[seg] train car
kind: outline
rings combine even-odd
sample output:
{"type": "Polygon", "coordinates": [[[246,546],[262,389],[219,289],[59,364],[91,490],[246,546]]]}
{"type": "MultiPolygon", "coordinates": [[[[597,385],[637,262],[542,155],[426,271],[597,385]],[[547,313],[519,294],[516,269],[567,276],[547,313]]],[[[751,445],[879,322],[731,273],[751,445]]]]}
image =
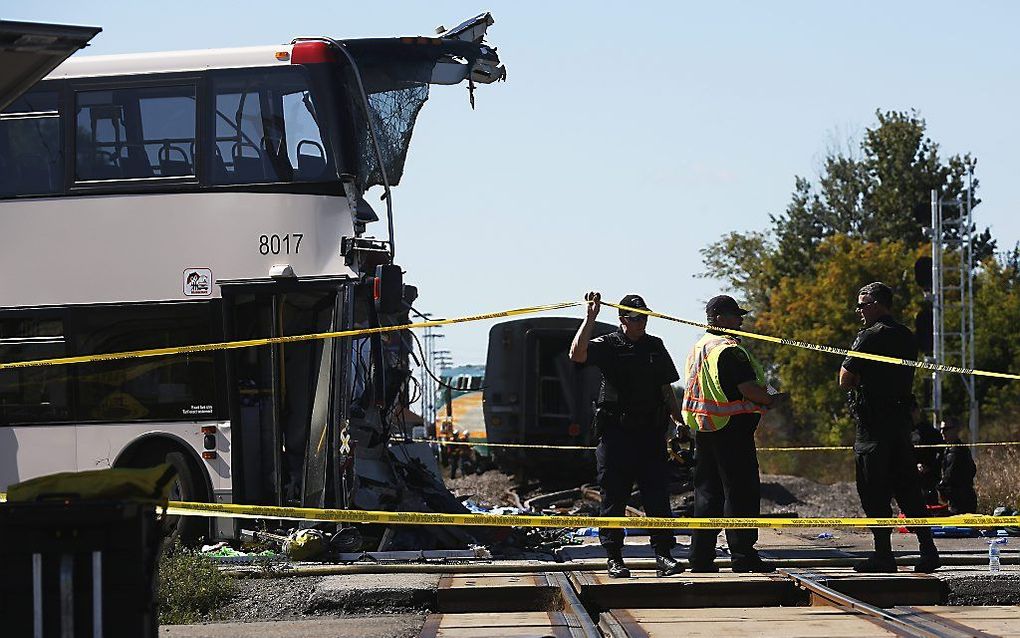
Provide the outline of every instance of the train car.
{"type": "MultiPolygon", "coordinates": [[[[601,377],[597,368],[577,365],[569,360],[569,346],[580,324],[581,319],[561,317],[540,317],[501,322],[490,329],[482,406],[488,442],[570,446],[593,445],[592,421],[593,403],[597,397],[601,377]]],[[[560,450],[492,448],[492,455],[500,468],[518,475],[518,479],[568,477],[573,483],[594,481],[594,456],[590,450],[560,450]]],[[[593,337],[616,331],[616,327],[607,323],[597,322],[593,337]]]]}
{"type": "MultiPolygon", "coordinates": [[[[436,404],[437,437],[441,442],[446,441],[457,443],[484,443],[488,439],[482,408],[482,389],[484,381],[484,368],[480,366],[465,366],[440,377],[445,385],[438,389],[436,404]]],[[[488,446],[446,445],[440,444],[440,462],[444,467],[455,466],[463,473],[482,472],[493,466],[488,446]]],[[[451,467],[451,472],[457,472],[451,467]]]]}

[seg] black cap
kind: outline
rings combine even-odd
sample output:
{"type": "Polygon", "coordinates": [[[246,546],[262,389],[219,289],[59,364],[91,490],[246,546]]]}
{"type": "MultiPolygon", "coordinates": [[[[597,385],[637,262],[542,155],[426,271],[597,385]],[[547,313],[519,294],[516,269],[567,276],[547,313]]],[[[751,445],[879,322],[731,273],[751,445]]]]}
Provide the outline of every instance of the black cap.
{"type": "MultiPolygon", "coordinates": [[[[650,310],[641,296],[635,294],[631,294],[626,296],[620,301],[618,305],[637,309],[650,310]]],[[[620,310],[620,316],[625,316],[631,318],[646,316],[641,313],[620,310]]]]}
{"type": "Polygon", "coordinates": [[[727,295],[718,295],[709,300],[706,306],[706,316],[713,317],[718,315],[731,314],[744,316],[750,312],[741,308],[733,298],[727,295]]]}

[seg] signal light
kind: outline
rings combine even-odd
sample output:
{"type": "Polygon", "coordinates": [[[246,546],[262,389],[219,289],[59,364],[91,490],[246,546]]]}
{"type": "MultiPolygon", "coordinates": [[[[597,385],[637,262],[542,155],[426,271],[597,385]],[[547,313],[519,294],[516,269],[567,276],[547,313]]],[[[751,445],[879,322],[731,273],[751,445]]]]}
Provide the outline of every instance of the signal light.
{"type": "Polygon", "coordinates": [[[916,260],[914,265],[915,281],[925,291],[931,292],[933,283],[932,278],[932,271],[933,261],[931,257],[927,256],[922,256],[916,260]]]}
{"type": "Polygon", "coordinates": [[[923,227],[931,227],[931,204],[928,202],[921,202],[914,205],[912,211],[915,221],[923,227]]]}
{"type": "Polygon", "coordinates": [[[403,286],[402,271],[400,266],[393,264],[377,265],[373,285],[373,298],[380,312],[386,314],[400,312],[403,308],[403,286]]]}
{"type": "Polygon", "coordinates": [[[202,454],[203,459],[208,460],[213,460],[217,458],[217,453],[214,451],[204,451],[202,454]]]}
{"type": "Polygon", "coordinates": [[[932,354],[934,342],[933,327],[933,311],[930,303],[924,303],[921,309],[915,317],[915,337],[919,351],[925,354],[932,354]]]}
{"type": "Polygon", "coordinates": [[[299,41],[294,44],[291,54],[291,64],[303,64],[336,63],[336,58],[329,44],[321,41],[299,41]]]}

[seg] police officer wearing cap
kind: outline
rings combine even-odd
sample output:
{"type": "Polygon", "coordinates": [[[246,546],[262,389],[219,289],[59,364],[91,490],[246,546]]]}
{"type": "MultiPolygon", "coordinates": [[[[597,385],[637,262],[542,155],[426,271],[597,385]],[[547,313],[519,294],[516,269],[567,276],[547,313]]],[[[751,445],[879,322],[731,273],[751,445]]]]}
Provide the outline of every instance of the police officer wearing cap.
{"type": "MultiPolygon", "coordinates": [[[[857,487],[863,510],[868,517],[886,518],[892,515],[891,500],[894,496],[900,509],[908,517],[924,517],[926,513],[919,474],[911,441],[912,420],[911,416],[913,367],[875,361],[857,357],[847,357],[842,364],[839,375],[839,387],[848,393],[850,411],[856,423],[856,439],[854,445],[857,487]]],[[[860,288],[856,311],[863,325],[851,350],[915,361],[918,353],[916,341],[911,331],[891,316],[893,289],[881,282],[874,282],[860,288]]],[[[869,573],[897,572],[897,568],[891,548],[891,528],[871,528],[876,550],[867,560],[855,566],[855,571],[869,573]]],[[[941,566],[930,528],[920,527],[913,530],[919,541],[920,559],[914,571],[928,573],[941,566]]]]}
{"type": "MultiPolygon", "coordinates": [[[[620,310],[620,331],[591,339],[600,306],[600,293],[591,291],[586,295],[587,313],[570,347],[570,357],[575,363],[597,365],[602,373],[602,383],[596,408],[595,426],[598,443],[596,454],[598,481],[602,495],[601,516],[623,516],[636,481],[646,515],[653,517],[672,517],[668,489],[669,480],[666,447],[667,435],[689,436],[686,428],[680,425],[680,410],[671,386],[679,377],[672,360],[660,339],[645,332],[648,315],[630,310],[620,310]]],[[[669,576],[683,572],[683,566],[670,555],[675,542],[672,530],[652,530],[650,536],[659,576],[669,576]]],[[[622,556],[624,530],[602,528],[599,533],[600,541],[607,553],[609,577],[630,577],[622,556]]],[[[633,309],[648,310],[643,298],[637,295],[626,295],[618,305],[633,309]]]]}
{"type": "MultiPolygon", "coordinates": [[[[685,423],[695,432],[696,450],[694,516],[699,517],[753,517],[760,515],[760,479],[754,436],[762,414],[778,399],[769,393],[762,366],[740,342],[739,338],[724,331],[710,328],[692,348],[685,365],[686,383],[682,411],[685,423]]],[[[734,572],[772,572],[775,568],[761,559],[755,546],[758,536],[757,528],[725,530],[734,572]]],[[[747,312],[731,296],[721,295],[712,298],[705,307],[709,326],[734,330],[739,329],[747,312]]],[[[690,564],[693,572],[718,572],[714,563],[718,530],[696,530],[692,533],[690,564]]]]}

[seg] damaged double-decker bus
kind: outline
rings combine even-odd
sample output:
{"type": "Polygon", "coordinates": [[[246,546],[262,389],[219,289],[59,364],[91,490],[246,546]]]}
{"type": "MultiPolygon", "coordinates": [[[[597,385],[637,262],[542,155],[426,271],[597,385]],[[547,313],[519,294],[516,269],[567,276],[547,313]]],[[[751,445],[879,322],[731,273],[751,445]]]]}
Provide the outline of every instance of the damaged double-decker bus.
{"type": "MultiPolygon", "coordinates": [[[[391,187],[399,183],[415,119],[432,85],[487,84],[505,77],[496,51],[482,41],[492,18],[485,13],[435,37],[362,39],[300,38],[281,46],[70,58],[0,113],[0,364],[405,324],[416,292],[396,265],[391,187]],[[386,212],[373,210],[364,196],[371,187],[382,187],[386,212]]],[[[407,410],[409,336],[399,331],[356,338],[333,338],[155,357],[0,369],[0,487],[52,472],[172,463],[179,473],[172,498],[191,501],[429,511],[428,490],[406,488],[430,448],[410,445],[395,454],[389,441],[407,410]]],[[[236,525],[225,519],[182,518],[173,523],[184,539],[234,535],[236,525]]]]}

